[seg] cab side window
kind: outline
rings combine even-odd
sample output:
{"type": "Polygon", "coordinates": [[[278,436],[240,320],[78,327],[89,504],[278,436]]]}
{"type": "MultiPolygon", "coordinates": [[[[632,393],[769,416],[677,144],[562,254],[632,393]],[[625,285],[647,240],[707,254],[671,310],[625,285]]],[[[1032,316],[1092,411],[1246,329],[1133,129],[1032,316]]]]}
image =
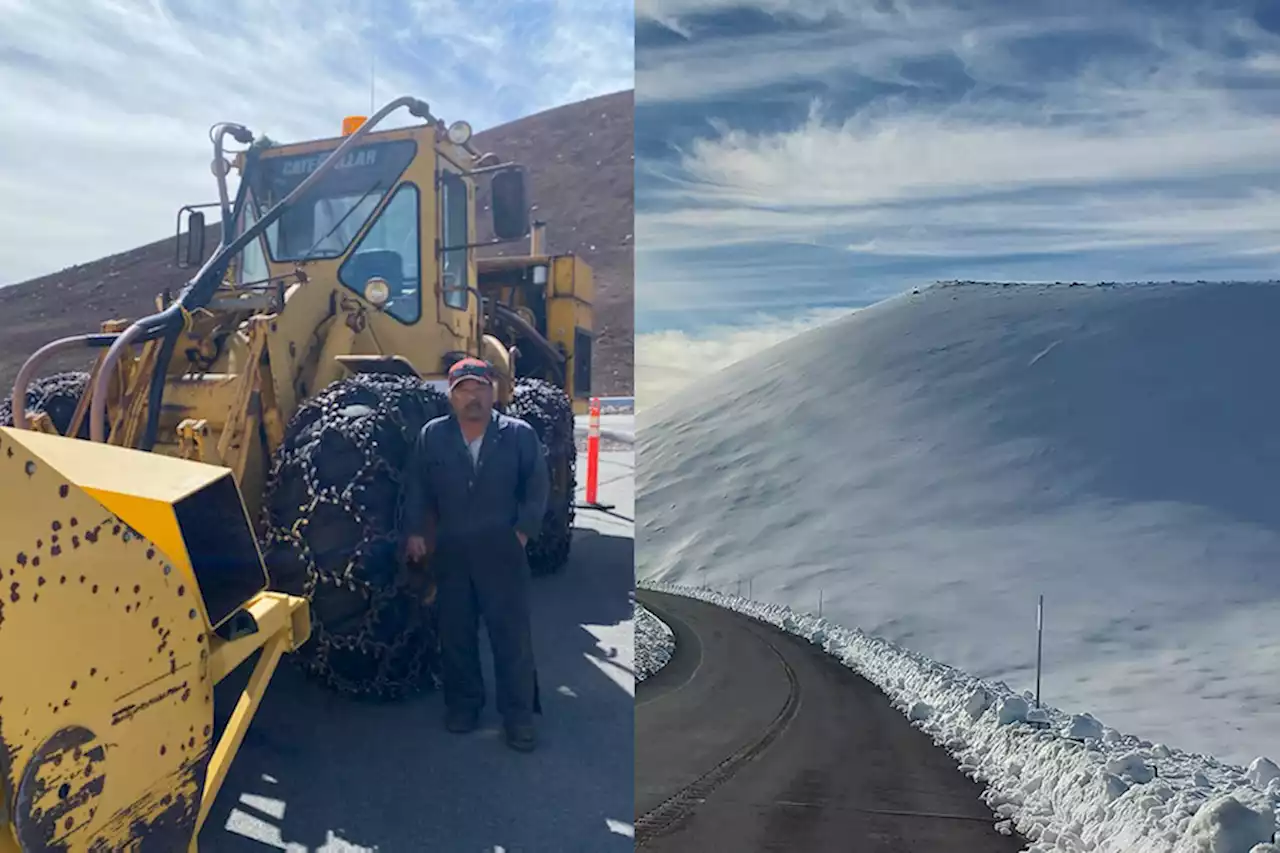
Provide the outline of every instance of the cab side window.
{"type": "Polygon", "coordinates": [[[468,203],[466,182],[454,173],[445,172],[441,178],[442,264],[443,300],[447,307],[464,311],[468,305],[469,292],[465,289],[470,283],[468,277],[468,251],[466,247],[470,240],[468,229],[468,203]]]}
{"type": "MultiPolygon", "coordinates": [[[[265,254],[260,237],[247,245],[239,256],[237,286],[265,283],[270,274],[265,254]]],[[[253,200],[251,194],[246,200],[241,216],[241,224],[236,234],[242,234],[256,223],[257,219],[253,200]]]]}

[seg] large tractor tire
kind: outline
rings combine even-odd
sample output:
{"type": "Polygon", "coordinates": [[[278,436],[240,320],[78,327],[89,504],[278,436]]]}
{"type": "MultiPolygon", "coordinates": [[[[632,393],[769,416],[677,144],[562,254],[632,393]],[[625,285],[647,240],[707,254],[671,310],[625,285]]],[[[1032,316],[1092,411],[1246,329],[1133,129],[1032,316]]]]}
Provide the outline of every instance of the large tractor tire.
{"type": "MultiPolygon", "coordinates": [[[[90,376],[87,372],[64,372],[32,380],[27,388],[24,407],[27,414],[46,412],[60,434],[66,434],[81,398],[88,388],[90,376]]],[[[13,426],[12,391],[0,403],[0,426],[13,426]]],[[[77,437],[89,438],[88,417],[83,420],[77,437]]]]}
{"type": "Polygon", "coordinates": [[[516,381],[508,413],[531,424],[546,448],[551,487],[540,536],[528,543],[527,552],[532,574],[545,575],[556,572],[566,564],[570,552],[575,514],[576,470],[577,455],[574,431],[574,415],[571,402],[563,390],[551,383],[539,379],[521,378],[516,381]]]}
{"type": "Polygon", "coordinates": [[[438,673],[434,607],[429,603],[430,589],[401,570],[401,522],[403,473],[418,432],[427,421],[449,411],[445,395],[413,378],[384,375],[357,375],[334,383],[300,407],[287,426],[283,443],[273,456],[264,497],[264,551],[272,588],[310,599],[313,627],[312,638],[295,655],[304,669],[329,687],[348,695],[393,699],[435,686],[438,673]]]}

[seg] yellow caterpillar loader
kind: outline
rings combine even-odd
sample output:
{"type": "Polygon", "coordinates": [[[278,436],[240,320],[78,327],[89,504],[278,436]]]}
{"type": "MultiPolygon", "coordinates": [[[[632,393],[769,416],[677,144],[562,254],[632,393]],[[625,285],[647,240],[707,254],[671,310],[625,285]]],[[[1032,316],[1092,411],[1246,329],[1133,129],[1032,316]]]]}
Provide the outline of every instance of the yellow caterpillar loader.
{"type": "Polygon", "coordinates": [[[421,100],[404,96],[369,116],[348,118],[339,137],[282,146],[229,122],[211,129],[219,202],[179,211],[178,265],[197,269],[180,293],[159,295],[155,314],[52,342],[26,361],[0,414],[0,486],[9,501],[0,519],[0,851],[195,851],[198,834],[276,665],[287,652],[312,676],[348,695],[393,698],[432,686],[437,675],[431,572],[406,569],[399,541],[402,468],[418,428],[448,410],[443,378],[456,359],[480,355],[499,369],[499,405],[534,425],[547,448],[553,488],[541,538],[529,544],[535,572],[555,571],[568,559],[575,493],[574,417],[590,395],[593,276],[581,258],[542,252],[542,223],[530,223],[523,168],[474,149],[466,122],[444,125],[421,100]],[[213,686],[259,651],[251,677],[222,733],[214,732],[213,686]],[[476,239],[477,182],[488,182],[494,240],[476,239]],[[52,356],[85,351],[87,371],[37,376],[52,356]],[[204,207],[221,214],[220,242],[206,261],[204,207]],[[527,239],[528,254],[485,259],[477,249],[527,239]],[[387,116],[403,108],[419,121],[410,126],[376,131],[387,116]]]}

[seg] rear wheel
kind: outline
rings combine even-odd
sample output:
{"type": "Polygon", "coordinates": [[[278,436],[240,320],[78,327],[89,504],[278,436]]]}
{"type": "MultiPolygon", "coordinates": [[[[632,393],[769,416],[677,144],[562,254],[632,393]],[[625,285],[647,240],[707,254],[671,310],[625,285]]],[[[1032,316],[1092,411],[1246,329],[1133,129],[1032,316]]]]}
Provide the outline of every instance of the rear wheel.
{"type": "Polygon", "coordinates": [[[577,455],[574,434],[574,416],[571,403],[564,391],[552,383],[537,379],[521,378],[516,381],[509,414],[527,421],[537,433],[546,449],[551,485],[547,508],[539,537],[529,542],[527,550],[531,571],[537,576],[556,572],[564,566],[570,554],[575,512],[576,470],[577,455]]]}
{"type": "MultiPolygon", "coordinates": [[[[86,372],[64,372],[35,379],[29,383],[25,396],[24,409],[27,414],[46,413],[59,433],[65,435],[70,425],[80,400],[88,388],[90,374],[86,372]]],[[[0,404],[0,426],[13,426],[12,391],[0,404]]],[[[89,438],[88,418],[84,417],[78,432],[78,437],[89,438]]]]}
{"type": "Polygon", "coordinates": [[[400,541],[403,475],[417,434],[426,422],[448,411],[447,397],[415,378],[364,373],[335,382],[301,406],[287,426],[284,440],[273,456],[264,497],[264,553],[273,588],[309,599],[312,608],[313,636],[295,656],[307,672],[341,693],[393,699],[434,685],[437,674],[435,612],[427,600],[429,587],[414,583],[401,572],[400,541]]]}

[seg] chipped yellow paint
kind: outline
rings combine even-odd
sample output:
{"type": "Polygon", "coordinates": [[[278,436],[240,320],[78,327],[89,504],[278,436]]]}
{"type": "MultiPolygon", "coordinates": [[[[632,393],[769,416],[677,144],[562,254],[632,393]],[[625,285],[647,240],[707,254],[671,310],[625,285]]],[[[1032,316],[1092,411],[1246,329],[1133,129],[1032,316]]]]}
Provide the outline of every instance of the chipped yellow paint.
{"type": "MultiPolygon", "coordinates": [[[[143,837],[161,849],[190,850],[279,658],[309,639],[309,612],[305,599],[272,592],[260,592],[242,606],[258,625],[258,632],[227,642],[211,632],[198,584],[178,569],[146,531],[170,536],[178,527],[171,507],[164,517],[164,500],[178,500],[200,485],[228,475],[225,469],[77,440],[0,427],[0,489],[15,499],[0,520],[0,540],[11,552],[0,551],[0,703],[0,789],[11,793],[0,812],[0,853],[56,848],[66,852],[130,849],[143,837]],[[258,649],[265,649],[224,733],[213,741],[213,685],[258,649]],[[113,475],[111,462],[124,464],[113,475]]],[[[186,556],[178,530],[175,549],[186,556]]]]}
{"type": "Polygon", "coordinates": [[[226,475],[225,468],[157,454],[144,454],[130,449],[11,428],[0,428],[13,441],[24,446],[55,468],[68,473],[72,482],[148,540],[177,568],[190,584],[195,582],[191,564],[173,508],[174,504],[226,475]]]}
{"type": "Polygon", "coordinates": [[[0,614],[0,748],[7,754],[5,786],[13,793],[10,831],[31,851],[56,842],[69,850],[126,849],[131,834],[156,832],[185,844],[195,825],[211,747],[213,716],[207,626],[199,611],[199,592],[146,537],[133,534],[112,511],[61,472],[82,461],[96,483],[108,483],[111,459],[148,456],[98,444],[4,428],[0,430],[0,488],[12,499],[0,522],[3,610],[0,614]]]}

